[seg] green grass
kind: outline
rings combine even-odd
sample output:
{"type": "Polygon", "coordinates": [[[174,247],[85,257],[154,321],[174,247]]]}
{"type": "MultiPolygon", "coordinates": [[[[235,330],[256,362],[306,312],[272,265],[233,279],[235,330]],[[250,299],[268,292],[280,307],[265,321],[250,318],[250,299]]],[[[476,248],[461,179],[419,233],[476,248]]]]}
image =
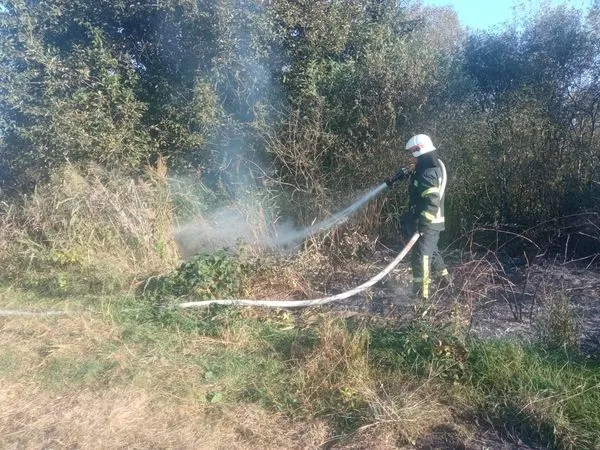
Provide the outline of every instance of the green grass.
{"type": "Polygon", "coordinates": [[[478,414],[489,418],[493,424],[509,428],[521,435],[536,437],[544,443],[561,448],[598,448],[600,444],[600,366],[575,355],[559,352],[551,353],[537,347],[526,346],[513,342],[482,341],[472,344],[468,364],[468,381],[464,384],[470,391],[472,405],[478,414]]]}
{"type": "Polygon", "coordinates": [[[117,366],[116,361],[100,360],[90,357],[86,358],[74,357],[61,357],[50,359],[44,367],[39,370],[39,379],[45,384],[54,389],[60,390],[69,389],[75,389],[85,386],[92,386],[97,389],[100,386],[105,386],[109,384],[111,373],[117,366]]]}
{"type": "Polygon", "coordinates": [[[374,364],[389,371],[410,371],[421,376],[434,376],[448,384],[449,397],[445,401],[461,406],[455,410],[460,415],[487,421],[499,430],[505,430],[524,439],[558,448],[583,449],[596,449],[600,444],[600,364],[576,353],[561,351],[547,351],[542,346],[528,345],[513,341],[477,340],[464,343],[446,330],[417,323],[405,330],[373,329],[372,334],[371,356],[374,364]]]}

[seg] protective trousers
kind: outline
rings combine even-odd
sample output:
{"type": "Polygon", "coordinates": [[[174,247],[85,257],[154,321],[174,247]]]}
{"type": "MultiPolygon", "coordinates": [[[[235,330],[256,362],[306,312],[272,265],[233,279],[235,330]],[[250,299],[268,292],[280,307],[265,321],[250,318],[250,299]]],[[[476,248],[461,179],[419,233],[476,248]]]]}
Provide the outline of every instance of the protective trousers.
{"type": "Polygon", "coordinates": [[[430,298],[430,286],[433,279],[440,279],[444,277],[448,277],[448,272],[442,257],[438,249],[438,244],[440,231],[427,229],[421,231],[422,235],[416,243],[413,249],[411,257],[411,262],[413,277],[413,294],[417,295],[424,299],[430,298]]]}

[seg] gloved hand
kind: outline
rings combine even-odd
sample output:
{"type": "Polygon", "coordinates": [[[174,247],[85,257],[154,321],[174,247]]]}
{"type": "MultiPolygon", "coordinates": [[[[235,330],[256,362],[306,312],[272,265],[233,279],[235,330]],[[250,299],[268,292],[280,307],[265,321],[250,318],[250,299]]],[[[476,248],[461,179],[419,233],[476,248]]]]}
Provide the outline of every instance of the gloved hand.
{"type": "Polygon", "coordinates": [[[384,181],[387,185],[388,187],[392,187],[392,185],[396,182],[409,176],[410,174],[410,170],[406,168],[402,168],[393,176],[385,179],[384,181]]]}

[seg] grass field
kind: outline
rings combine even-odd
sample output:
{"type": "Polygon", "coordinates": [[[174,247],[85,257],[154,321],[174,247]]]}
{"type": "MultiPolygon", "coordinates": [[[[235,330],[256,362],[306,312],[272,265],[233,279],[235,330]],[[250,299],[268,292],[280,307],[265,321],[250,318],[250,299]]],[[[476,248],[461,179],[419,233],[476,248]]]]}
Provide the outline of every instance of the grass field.
{"type": "Polygon", "coordinates": [[[445,328],[418,321],[406,329],[395,329],[370,320],[344,320],[314,311],[298,314],[226,309],[186,312],[156,307],[127,295],[48,298],[4,286],[0,295],[0,309],[27,311],[54,310],[70,312],[60,316],[7,316],[0,319],[0,448],[396,448],[425,447],[434,430],[450,429],[436,446],[480,448],[478,436],[487,425],[503,431],[505,439],[515,438],[557,448],[594,449],[600,445],[600,364],[588,358],[563,352],[553,353],[513,342],[465,341],[445,328]]]}

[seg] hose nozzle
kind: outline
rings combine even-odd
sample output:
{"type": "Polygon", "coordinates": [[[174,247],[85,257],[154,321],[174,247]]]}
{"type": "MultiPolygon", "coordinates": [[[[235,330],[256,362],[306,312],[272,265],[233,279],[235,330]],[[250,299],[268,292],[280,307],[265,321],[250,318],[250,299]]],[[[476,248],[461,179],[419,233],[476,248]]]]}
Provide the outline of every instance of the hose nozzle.
{"type": "Polygon", "coordinates": [[[392,187],[394,183],[403,179],[409,176],[410,174],[410,170],[406,168],[402,168],[393,176],[385,179],[384,181],[387,185],[388,187],[392,187]]]}

